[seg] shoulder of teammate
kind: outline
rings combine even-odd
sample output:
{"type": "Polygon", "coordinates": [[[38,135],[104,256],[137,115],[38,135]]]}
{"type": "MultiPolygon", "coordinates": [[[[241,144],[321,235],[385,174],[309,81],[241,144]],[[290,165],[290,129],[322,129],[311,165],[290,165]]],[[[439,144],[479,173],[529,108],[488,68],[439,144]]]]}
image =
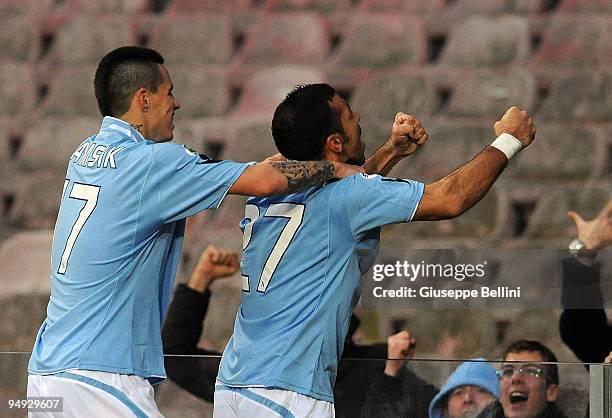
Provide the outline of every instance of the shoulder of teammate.
{"type": "Polygon", "coordinates": [[[158,143],[152,144],[152,148],[151,148],[153,156],[156,160],[164,163],[189,162],[197,164],[219,163],[222,160],[214,160],[207,156],[189,148],[186,145],[177,143],[158,143]]]}

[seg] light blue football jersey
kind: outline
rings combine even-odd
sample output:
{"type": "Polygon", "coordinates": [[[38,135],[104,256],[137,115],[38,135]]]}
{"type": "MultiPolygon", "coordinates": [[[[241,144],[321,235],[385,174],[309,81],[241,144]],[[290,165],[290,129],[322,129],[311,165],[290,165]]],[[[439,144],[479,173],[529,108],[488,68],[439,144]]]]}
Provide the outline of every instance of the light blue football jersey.
{"type": "Polygon", "coordinates": [[[381,225],[411,221],[423,192],[423,184],[409,180],[390,179],[379,176],[358,174],[325,186],[286,196],[248,199],[242,226],[244,236],[242,265],[243,285],[242,301],[235,323],[234,332],[223,354],[218,379],[227,386],[258,386],[286,389],[322,400],[333,402],[333,387],[352,311],[359,298],[362,277],[371,267],[377,257],[381,225]]]}
{"type": "Polygon", "coordinates": [[[145,139],[125,121],[105,116],[99,133],[85,140],[70,158],[53,240],[51,276],[52,288],[46,318],[38,333],[29,364],[29,372],[47,374],[69,369],[79,369],[138,375],[155,381],[165,376],[160,328],[168,305],[180,256],[186,217],[206,209],[218,207],[228,190],[248,165],[224,160],[219,162],[206,159],[178,144],[153,142],[145,139]]]}

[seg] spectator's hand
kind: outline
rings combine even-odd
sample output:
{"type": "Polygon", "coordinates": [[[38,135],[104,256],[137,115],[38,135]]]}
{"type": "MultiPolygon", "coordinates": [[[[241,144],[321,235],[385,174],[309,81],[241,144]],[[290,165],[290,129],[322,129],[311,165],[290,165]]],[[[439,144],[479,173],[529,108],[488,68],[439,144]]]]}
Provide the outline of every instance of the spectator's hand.
{"type": "Polygon", "coordinates": [[[214,280],[234,274],[239,269],[238,254],[229,250],[209,245],[201,254],[196,267],[191,276],[187,285],[191,288],[200,292],[204,292],[214,280]]]}
{"type": "Polygon", "coordinates": [[[608,356],[604,359],[604,364],[612,364],[612,351],[611,351],[608,356]]]}
{"type": "Polygon", "coordinates": [[[612,200],[606,206],[593,220],[587,221],[583,220],[579,214],[573,211],[567,212],[567,216],[575,223],[578,235],[578,239],[584,243],[584,250],[580,251],[586,256],[593,256],[599,251],[612,243],[612,200]]]}
{"type": "Polygon", "coordinates": [[[408,331],[402,331],[387,338],[388,352],[388,358],[384,372],[386,374],[390,376],[396,376],[408,360],[413,359],[416,347],[416,341],[408,331]]]}
{"type": "Polygon", "coordinates": [[[506,133],[510,134],[519,140],[524,148],[528,146],[535,138],[536,131],[533,120],[528,114],[517,107],[513,106],[507,110],[501,119],[494,124],[494,129],[496,136],[506,133]]]}
{"type": "Polygon", "coordinates": [[[410,115],[400,112],[396,114],[392,128],[390,137],[388,141],[393,150],[402,155],[407,156],[413,153],[428,140],[428,134],[422,126],[419,120],[410,115]]]}

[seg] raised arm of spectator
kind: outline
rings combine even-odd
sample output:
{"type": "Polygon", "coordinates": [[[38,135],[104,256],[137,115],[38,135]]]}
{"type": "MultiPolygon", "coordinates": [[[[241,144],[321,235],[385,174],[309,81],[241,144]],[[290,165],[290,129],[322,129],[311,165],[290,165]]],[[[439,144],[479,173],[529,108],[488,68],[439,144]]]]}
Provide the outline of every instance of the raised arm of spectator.
{"type": "MultiPolygon", "coordinates": [[[[209,289],[210,284],[219,278],[230,276],[238,270],[238,254],[212,246],[208,246],[202,253],[196,266],[187,284],[182,284],[176,289],[173,300],[170,305],[162,331],[164,354],[193,355],[219,355],[219,352],[198,348],[197,344],[202,334],[203,328],[202,323],[206,315],[211,293],[209,289]]],[[[212,402],[214,393],[214,386],[218,368],[218,359],[209,358],[179,357],[166,356],[165,361],[165,366],[168,377],[184,389],[204,400],[212,402]]]]}
{"type": "Polygon", "coordinates": [[[612,327],[608,323],[607,317],[603,307],[603,298],[600,287],[600,265],[593,263],[597,253],[612,243],[612,201],[592,220],[586,221],[576,212],[568,211],[568,216],[576,225],[579,243],[574,250],[575,255],[563,260],[562,304],[565,309],[561,315],[559,325],[561,338],[581,361],[589,363],[601,363],[612,349],[612,327]]]}
{"type": "Polygon", "coordinates": [[[535,139],[535,129],[533,121],[525,112],[516,107],[511,107],[495,125],[494,129],[497,139],[474,158],[440,180],[436,182],[425,186],[424,193],[413,220],[434,220],[455,218],[473,206],[484,196],[491,186],[507,165],[509,160],[515,153],[529,145],[535,139]]]}

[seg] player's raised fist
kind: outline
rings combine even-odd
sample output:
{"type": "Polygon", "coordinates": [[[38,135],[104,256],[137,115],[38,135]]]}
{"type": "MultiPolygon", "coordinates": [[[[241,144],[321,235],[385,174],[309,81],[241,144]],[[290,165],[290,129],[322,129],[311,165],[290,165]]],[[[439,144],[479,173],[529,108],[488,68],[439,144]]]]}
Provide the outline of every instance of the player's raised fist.
{"type": "Polygon", "coordinates": [[[534,140],[536,132],[533,119],[526,112],[515,106],[513,106],[507,110],[501,119],[494,124],[494,129],[496,136],[506,133],[511,134],[521,142],[523,148],[529,145],[534,140]]]}
{"type": "Polygon", "coordinates": [[[409,155],[413,153],[428,140],[428,136],[420,121],[414,117],[399,111],[395,117],[389,141],[392,147],[404,155],[409,155]]]}

